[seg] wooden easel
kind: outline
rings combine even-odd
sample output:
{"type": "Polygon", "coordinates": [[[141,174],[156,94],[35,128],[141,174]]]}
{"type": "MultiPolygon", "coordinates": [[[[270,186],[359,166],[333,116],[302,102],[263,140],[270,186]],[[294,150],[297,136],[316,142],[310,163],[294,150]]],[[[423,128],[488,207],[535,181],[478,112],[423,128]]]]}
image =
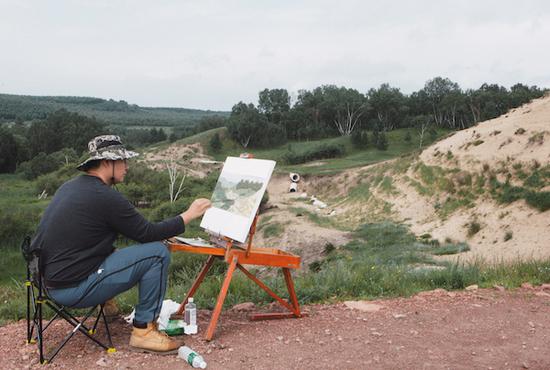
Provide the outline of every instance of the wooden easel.
{"type": "Polygon", "coordinates": [[[299,269],[301,257],[278,249],[270,248],[252,248],[252,240],[255,232],[258,216],[257,214],[249,231],[248,242],[246,249],[235,246],[235,241],[225,237],[215,240],[216,247],[208,247],[194,246],[181,243],[174,239],[169,240],[169,247],[172,252],[179,251],[209,255],[209,256],[184,299],[181,303],[176,314],[181,315],[189,297],[193,296],[211,267],[216,258],[222,259],[229,265],[217,299],[205,337],[208,341],[212,339],[234,271],[237,268],[290,312],[286,313],[257,313],[250,316],[250,320],[257,320],[287,318],[298,318],[303,316],[296,295],[290,269],[299,269]],[[282,268],[289,295],[290,302],[280,297],[254,275],[247,270],[243,265],[250,265],[276,267],[282,268]]]}

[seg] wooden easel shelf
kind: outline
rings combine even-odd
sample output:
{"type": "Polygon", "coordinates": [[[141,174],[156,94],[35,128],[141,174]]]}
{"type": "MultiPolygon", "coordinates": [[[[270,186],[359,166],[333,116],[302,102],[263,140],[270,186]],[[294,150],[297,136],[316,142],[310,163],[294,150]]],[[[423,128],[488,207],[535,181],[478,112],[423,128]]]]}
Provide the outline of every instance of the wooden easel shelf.
{"type": "Polygon", "coordinates": [[[251,320],[257,320],[287,318],[298,318],[303,316],[296,295],[290,269],[299,269],[301,258],[291,253],[274,248],[264,248],[252,247],[252,239],[257,221],[257,215],[250,231],[248,245],[246,249],[233,246],[234,242],[226,238],[220,240],[218,245],[211,247],[194,246],[182,243],[174,239],[168,240],[169,247],[172,252],[180,251],[190,253],[210,255],[181,304],[176,315],[181,315],[189,297],[193,296],[211,267],[215,259],[222,259],[229,265],[205,336],[205,340],[211,340],[213,336],[234,271],[237,268],[290,312],[286,313],[264,313],[251,315],[251,320]],[[243,265],[250,265],[282,268],[289,296],[288,301],[280,297],[254,275],[247,270],[243,265]]]}

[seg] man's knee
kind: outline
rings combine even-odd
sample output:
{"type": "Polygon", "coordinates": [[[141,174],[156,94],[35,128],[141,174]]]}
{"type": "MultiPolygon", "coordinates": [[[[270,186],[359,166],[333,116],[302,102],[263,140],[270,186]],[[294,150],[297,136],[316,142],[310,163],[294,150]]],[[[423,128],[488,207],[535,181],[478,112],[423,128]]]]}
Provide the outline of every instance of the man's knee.
{"type": "Polygon", "coordinates": [[[166,262],[170,262],[171,255],[168,249],[168,248],[164,243],[160,242],[154,242],[156,243],[152,243],[151,248],[152,246],[152,250],[151,252],[160,257],[166,262]]]}

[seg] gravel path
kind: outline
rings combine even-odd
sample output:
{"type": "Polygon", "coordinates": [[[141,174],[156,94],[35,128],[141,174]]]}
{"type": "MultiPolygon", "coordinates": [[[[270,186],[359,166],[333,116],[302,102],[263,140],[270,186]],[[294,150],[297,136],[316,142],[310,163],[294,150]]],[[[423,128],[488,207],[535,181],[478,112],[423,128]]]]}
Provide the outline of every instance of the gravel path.
{"type": "MultiPolygon", "coordinates": [[[[231,310],[223,312],[214,340],[206,343],[200,335],[186,338],[186,343],[203,355],[210,369],[335,369],[550,369],[550,286],[532,288],[528,284],[517,290],[489,289],[454,292],[439,290],[425,292],[410,298],[305,306],[309,316],[305,318],[257,322],[248,321],[246,312],[231,310]]],[[[0,328],[0,345],[3,355],[2,368],[17,369],[29,368],[106,369],[186,369],[191,367],[175,356],[156,356],[130,351],[127,344],[131,328],[121,320],[112,324],[117,353],[109,355],[78,334],[51,364],[43,368],[38,364],[35,346],[25,345],[25,322],[21,321],[0,328]]],[[[68,326],[62,322],[51,330],[49,337],[60,338],[68,326]]],[[[204,331],[210,315],[210,311],[199,311],[199,327],[204,331]]]]}

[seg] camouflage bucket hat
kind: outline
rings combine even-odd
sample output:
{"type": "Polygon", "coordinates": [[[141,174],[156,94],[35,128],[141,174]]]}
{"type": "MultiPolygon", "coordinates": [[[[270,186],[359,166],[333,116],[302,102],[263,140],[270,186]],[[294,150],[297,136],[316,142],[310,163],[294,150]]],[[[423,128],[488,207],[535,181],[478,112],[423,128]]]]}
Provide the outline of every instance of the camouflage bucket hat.
{"type": "Polygon", "coordinates": [[[103,135],[93,138],[88,144],[88,148],[90,157],[76,167],[81,171],[87,163],[96,160],[120,160],[132,158],[138,156],[139,154],[135,152],[126,150],[121,141],[119,136],[113,135],[103,135]]]}

